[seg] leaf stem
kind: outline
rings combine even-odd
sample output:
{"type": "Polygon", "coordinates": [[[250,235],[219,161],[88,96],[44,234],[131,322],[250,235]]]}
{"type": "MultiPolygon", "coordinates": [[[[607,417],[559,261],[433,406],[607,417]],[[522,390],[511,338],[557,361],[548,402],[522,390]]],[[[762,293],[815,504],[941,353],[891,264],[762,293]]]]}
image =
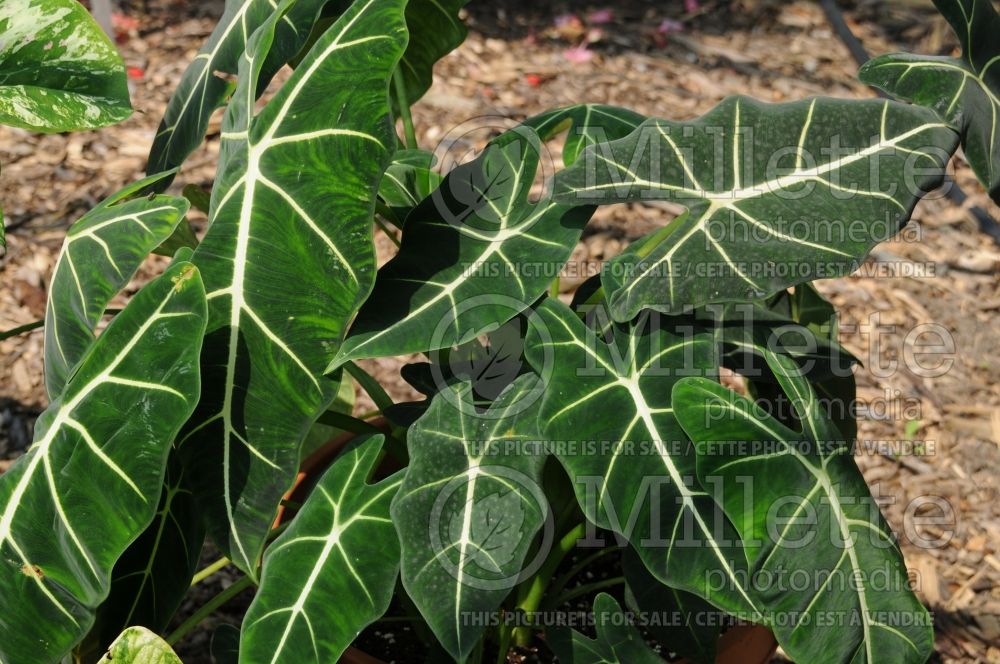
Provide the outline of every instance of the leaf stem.
{"type": "Polygon", "coordinates": [[[171,646],[175,644],[201,623],[208,616],[244,590],[252,586],[254,581],[248,576],[244,576],[214,596],[186,620],[176,629],[166,637],[166,642],[171,646]]]}
{"type": "Polygon", "coordinates": [[[223,569],[231,563],[230,559],[226,557],[223,557],[212,563],[196,573],[192,578],[191,587],[193,587],[199,583],[223,569]]]}
{"type": "Polygon", "coordinates": [[[583,584],[572,589],[564,593],[553,602],[552,606],[558,607],[576,597],[600,590],[622,584],[625,580],[623,576],[619,576],[587,584],[583,584]]]}
{"type": "Polygon", "coordinates": [[[410,108],[401,71],[398,67],[393,74],[393,79],[397,101],[404,130],[404,135],[407,147],[413,149],[417,149],[418,145],[412,120],[410,108]]]}
{"type": "Polygon", "coordinates": [[[344,368],[359,384],[371,398],[380,411],[384,412],[395,404],[382,387],[375,379],[362,369],[353,361],[349,361],[344,364],[344,368]]]}
{"type": "Polygon", "coordinates": [[[14,336],[40,328],[44,326],[44,319],[40,319],[5,331],[0,332],[0,341],[7,339],[14,336]]]}
{"type": "MultiPolygon", "coordinates": [[[[585,536],[586,530],[586,522],[581,522],[564,534],[549,554],[542,566],[519,596],[516,608],[522,610],[527,616],[536,611],[539,607],[555,571],[569,552],[575,548],[576,542],[585,536]]],[[[521,626],[514,629],[513,634],[515,645],[524,646],[528,644],[530,636],[530,630],[526,627],[521,626]]]]}
{"type": "Polygon", "coordinates": [[[394,233],[377,214],[374,218],[375,223],[383,232],[395,245],[398,249],[401,245],[401,243],[394,233]]]}

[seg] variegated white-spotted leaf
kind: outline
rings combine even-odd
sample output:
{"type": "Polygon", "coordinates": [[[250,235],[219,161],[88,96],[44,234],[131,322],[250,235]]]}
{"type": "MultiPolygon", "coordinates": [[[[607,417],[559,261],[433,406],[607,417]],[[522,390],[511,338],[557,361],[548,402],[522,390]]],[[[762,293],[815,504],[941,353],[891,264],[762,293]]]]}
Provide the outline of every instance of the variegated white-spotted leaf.
{"type": "Polygon", "coordinates": [[[674,201],[688,208],[688,212],[603,266],[602,281],[614,320],[629,321],[644,307],[674,313],[691,306],[766,296],[796,283],[850,273],[877,242],[890,238],[907,219],[919,197],[939,184],[958,136],[930,110],[886,101],[818,98],[781,104],[767,104],[744,97],[730,97],[701,117],[684,123],[650,118],[624,139],[590,146],[568,170],[556,174],[555,200],[566,205],[602,204],[653,199],[674,201]]]}
{"type": "Polygon", "coordinates": [[[324,664],[336,662],[362,629],[385,613],[392,596],[399,568],[399,543],[389,514],[390,504],[402,481],[402,472],[373,484],[367,483],[379,462],[383,436],[377,436],[344,453],[321,478],[290,526],[265,552],[261,586],[243,622],[239,661],[249,664],[291,662],[298,664],[324,664]]]}
{"type": "Polygon", "coordinates": [[[951,25],[962,47],[962,57],[933,56],[899,53],[878,56],[865,64],[857,74],[862,81],[882,89],[898,98],[934,109],[947,122],[961,133],[963,151],[970,165],[993,199],[1000,204],[1000,37],[1000,17],[992,2],[985,0],[935,0],[934,4],[951,25]]]}
{"type": "Polygon", "coordinates": [[[115,640],[106,653],[97,664],[182,664],[181,660],[167,643],[153,632],[141,626],[135,626],[125,629],[115,640]]]}
{"type": "Polygon", "coordinates": [[[208,293],[210,318],[203,357],[204,388],[200,404],[178,444],[213,540],[232,561],[251,576],[256,576],[261,553],[281,497],[295,478],[300,446],[312,423],[337,395],[338,383],[323,376],[322,371],[338,347],[347,325],[370,290],[375,270],[372,224],[374,202],[380,178],[396,147],[386,94],[391,75],[406,42],[402,0],[358,0],[319,39],[281,89],[261,111],[253,113],[260,73],[287,2],[251,38],[235,92],[224,118],[218,180],[212,194],[209,228],[192,259],[202,272],[208,293]]]}
{"type": "Polygon", "coordinates": [[[911,590],[901,552],[853,458],[853,441],[846,441],[836,426],[823,413],[818,399],[793,359],[765,351],[768,363],[794,407],[802,430],[791,429],[769,415],[752,401],[710,380],[686,377],[673,388],[673,403],[682,426],[697,446],[697,474],[704,485],[711,486],[728,517],[739,530],[754,579],[749,591],[766,613],[779,643],[793,660],[804,662],[925,662],[933,650],[932,619],[911,590]]]}
{"type": "Polygon", "coordinates": [[[77,0],[4,0],[0,5],[0,123],[35,131],[58,132],[97,128],[124,120],[132,113],[123,61],[110,39],[77,0]]]}
{"type": "MultiPolygon", "coordinates": [[[[267,20],[278,7],[276,0],[226,0],[225,9],[214,30],[185,71],[177,85],[158,128],[148,159],[147,172],[151,174],[178,167],[203,140],[212,114],[220,106],[225,104],[234,86],[228,77],[235,77],[250,36],[267,20]]],[[[284,15],[276,28],[275,40],[262,65],[255,92],[262,92],[275,72],[293,57],[304,44],[325,0],[298,0],[284,15]]],[[[169,177],[153,185],[158,190],[164,190],[173,178],[169,177]]]]}
{"type": "Polygon", "coordinates": [[[580,507],[590,521],[629,540],[650,572],[664,583],[695,594],[728,611],[747,615],[755,607],[746,590],[746,560],[738,537],[711,496],[701,487],[695,476],[695,450],[678,423],[670,399],[670,389],[683,376],[714,375],[719,364],[712,332],[695,326],[691,320],[647,312],[632,324],[611,327],[611,342],[605,342],[567,306],[555,300],[546,300],[537,307],[527,338],[527,359],[538,372],[551,365],[539,417],[544,439],[556,442],[553,451],[571,478],[580,507]]]}
{"type": "Polygon", "coordinates": [[[0,612],[3,616],[3,637],[0,641],[0,660],[8,664],[55,662],[88,632],[96,608],[108,594],[112,567],[130,543],[148,526],[156,510],[170,444],[196,404],[199,390],[198,360],[206,321],[205,293],[197,269],[182,261],[142,289],[93,344],[60,395],[37,420],[33,447],[0,477],[0,612]]]}
{"type": "Polygon", "coordinates": [[[44,357],[46,389],[51,400],[58,397],[73,369],[95,338],[94,330],[112,298],[129,282],[148,255],[171,235],[190,206],[185,198],[162,195],[128,199],[141,189],[161,179],[163,174],[140,181],[118,192],[102,202],[72,225],[67,233],[59,258],[53,270],[46,309],[44,357]]]}
{"type": "Polygon", "coordinates": [[[485,632],[487,624],[474,618],[494,614],[520,579],[532,543],[546,517],[548,507],[541,486],[541,471],[547,456],[537,430],[537,405],[526,401],[538,396],[539,378],[531,373],[515,380],[482,415],[464,411],[457,405],[469,401],[470,383],[450,385],[435,395],[429,409],[408,431],[410,461],[403,484],[392,505],[392,515],[402,546],[402,578],[404,587],[445,650],[458,661],[464,661],[485,632]]]}

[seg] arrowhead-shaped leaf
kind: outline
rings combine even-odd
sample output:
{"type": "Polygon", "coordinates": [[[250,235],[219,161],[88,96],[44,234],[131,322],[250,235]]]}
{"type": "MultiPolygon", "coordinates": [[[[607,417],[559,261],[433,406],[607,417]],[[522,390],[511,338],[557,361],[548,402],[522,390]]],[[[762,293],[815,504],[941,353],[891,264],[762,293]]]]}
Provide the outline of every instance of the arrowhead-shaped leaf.
{"type": "Polygon", "coordinates": [[[154,517],[170,443],[196,404],[199,386],[198,357],[205,325],[205,295],[198,272],[190,263],[178,263],[141,290],[92,345],[62,393],[37,420],[34,444],[0,479],[0,607],[4,636],[0,643],[0,659],[10,664],[57,660],[88,631],[96,608],[108,594],[112,565],[154,517]]]}
{"type": "Polygon", "coordinates": [[[710,495],[700,487],[695,476],[695,450],[676,420],[670,400],[670,388],[683,376],[715,374],[718,360],[712,333],[699,331],[687,320],[647,312],[631,326],[616,326],[611,344],[604,342],[566,306],[556,300],[547,300],[538,307],[527,341],[527,360],[548,379],[539,419],[545,439],[559,442],[553,450],[573,481],[578,501],[589,520],[630,540],[650,572],[668,585],[692,592],[731,612],[748,612],[754,607],[742,586],[746,581],[746,561],[737,536],[710,495]]]}
{"type": "Polygon", "coordinates": [[[568,627],[555,627],[547,630],[547,642],[562,664],[664,664],[663,660],[646,644],[637,628],[629,622],[629,618],[614,599],[606,593],[601,593],[594,599],[594,626],[597,638],[591,639],[568,627]]]}
{"type": "Polygon", "coordinates": [[[971,0],[935,0],[934,4],[955,30],[963,51],[961,58],[900,53],[878,56],[865,64],[857,74],[863,82],[880,88],[898,98],[934,109],[941,117],[962,134],[962,145],[966,159],[993,199],[1000,203],[1000,85],[1000,18],[992,2],[971,0]]]}
{"type": "Polygon", "coordinates": [[[606,264],[601,277],[614,320],[628,321],[645,307],[672,313],[689,306],[767,296],[794,283],[851,272],[875,243],[891,237],[908,217],[919,197],[941,181],[957,136],[929,110],[883,101],[820,99],[769,105],[744,97],[731,97],[694,121],[647,120],[626,138],[589,147],[570,168],[556,175],[555,200],[569,206],[655,199],[670,200],[686,206],[689,212],[606,264]]]}
{"type": "MultiPolygon", "coordinates": [[[[234,87],[227,76],[235,76],[250,36],[271,16],[277,6],[274,0],[227,0],[224,13],[210,36],[183,74],[170,100],[155,137],[148,160],[147,173],[155,173],[178,167],[203,140],[213,111],[225,104],[234,87]]],[[[265,55],[252,94],[261,92],[277,70],[291,59],[305,42],[325,0],[298,0],[287,12],[277,26],[273,47],[265,55]]],[[[154,185],[160,190],[169,185],[171,177],[154,185]]]]}
{"type": "Polygon", "coordinates": [[[123,61],[108,37],[77,0],[3,0],[0,7],[0,123],[36,131],[57,132],[96,128],[122,121],[132,114],[123,61]]]}
{"type": "Polygon", "coordinates": [[[391,508],[402,546],[402,580],[407,591],[444,648],[458,661],[464,661],[486,629],[486,618],[495,613],[520,578],[531,543],[546,518],[547,504],[541,488],[541,472],[546,457],[540,446],[535,415],[538,409],[530,401],[539,395],[538,376],[526,375],[513,382],[484,413],[466,412],[462,405],[469,397],[469,383],[446,387],[435,396],[428,411],[412,426],[408,434],[410,462],[404,482],[391,508]]]}
{"type": "Polygon", "coordinates": [[[254,115],[255,90],[276,27],[284,18],[280,10],[253,35],[236,90],[225,115],[218,181],[213,191],[210,226],[193,259],[203,273],[209,296],[210,320],[203,359],[204,395],[180,445],[207,519],[210,534],[233,562],[253,577],[281,496],[292,483],[299,459],[299,447],[311,424],[335,397],[339,385],[321,374],[349,322],[371,288],[375,265],[371,223],[378,182],[393,153],[395,138],[388,110],[388,80],[406,42],[402,0],[359,0],[320,38],[284,86],[260,112],[254,115]]]}
{"type": "Polygon", "coordinates": [[[134,184],[108,198],[82,217],[69,229],[52,275],[46,311],[44,358],[47,391],[51,400],[60,394],[70,373],[95,338],[94,330],[112,298],[126,285],[152,250],[169,237],[188,209],[188,200],[179,197],[159,196],[127,199],[142,188],[158,180],[162,176],[155,176],[134,184]]]}
{"type": "Polygon", "coordinates": [[[724,510],[740,532],[754,580],[750,591],[767,612],[783,619],[772,621],[774,632],[785,651],[796,661],[853,662],[925,662],[931,653],[933,641],[930,617],[910,589],[901,553],[852,456],[852,445],[821,412],[817,398],[793,360],[767,351],[767,361],[796,410],[803,430],[793,430],[763,412],[755,403],[712,381],[687,377],[673,388],[673,403],[683,428],[695,440],[698,452],[698,475],[704,484],[715,487],[724,510]]]}
{"type": "Polygon", "coordinates": [[[167,643],[154,633],[143,627],[136,626],[125,629],[111,646],[109,651],[97,664],[183,664],[180,659],[167,643]]]}
{"type": "Polygon", "coordinates": [[[466,342],[514,317],[542,294],[569,256],[593,208],[559,205],[546,198],[534,204],[527,200],[539,161],[541,145],[535,132],[520,126],[496,139],[480,157],[451,171],[435,192],[410,213],[405,221],[400,252],[379,271],[373,293],[364,304],[331,368],[351,359],[402,354],[439,349],[466,342]]]}
{"type": "Polygon", "coordinates": [[[400,473],[374,484],[367,483],[380,457],[381,435],[343,454],[320,480],[289,528],[272,543],[265,554],[261,586],[243,622],[239,661],[249,664],[285,662],[325,664],[336,661],[363,628],[384,614],[393,594],[399,566],[399,546],[389,513],[390,502],[403,480],[400,473]]]}

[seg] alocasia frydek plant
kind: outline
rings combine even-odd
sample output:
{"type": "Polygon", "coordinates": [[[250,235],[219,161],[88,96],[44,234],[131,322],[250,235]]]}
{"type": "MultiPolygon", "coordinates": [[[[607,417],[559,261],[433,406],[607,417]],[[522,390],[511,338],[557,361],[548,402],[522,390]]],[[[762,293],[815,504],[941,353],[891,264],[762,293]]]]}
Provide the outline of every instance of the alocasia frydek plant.
{"type": "Polygon", "coordinates": [[[0,663],[177,660],[171,651],[212,610],[245,589],[257,588],[241,626],[217,631],[215,661],[334,663],[368,626],[386,618],[409,622],[433,661],[505,661],[509,647],[535,645],[567,662],[656,662],[669,652],[710,662],[727,616],[765,625],[792,659],[799,662],[926,661],[933,647],[930,617],[910,588],[899,548],[853,459],[853,358],[838,345],[834,310],[808,282],[848,273],[906,222],[919,197],[938,186],[961,136],[970,163],[995,193],[996,20],[987,3],[939,2],[961,35],[965,59],[943,61],[890,55],[865,67],[864,77],[934,110],[891,101],[815,98],[772,105],[734,96],[694,121],[647,118],[626,109],[585,103],[534,116],[496,137],[477,157],[440,176],[433,155],[416,147],[409,107],[429,88],[433,63],[462,41],[461,0],[357,0],[350,2],[230,0],[220,24],[180,81],[151,149],[147,178],[110,197],[72,226],[53,274],[45,325],[46,387],[52,404],[39,419],[33,448],[0,478],[0,663]],[[565,304],[552,288],[597,205],[670,200],[687,211],[612,259],[565,304]],[[164,193],[200,141],[217,106],[225,105],[219,162],[203,238],[185,231],[189,199],[164,193]],[[425,353],[401,373],[427,400],[395,404],[356,360],[425,353]],[[243,576],[177,627],[167,629],[191,584],[231,563],[243,576]],[[173,261],[97,334],[109,304],[153,250],[173,261]],[[600,589],[589,637],[550,617],[600,589]],[[376,270],[374,224],[400,240],[397,255],[376,270]],[[552,139],[565,136],[560,166],[535,190],[552,139]],[[355,381],[375,400],[380,413],[350,415],[355,381]],[[323,443],[339,430],[358,434],[329,461],[323,443]],[[223,557],[195,575],[206,535],[223,557]],[[294,70],[272,97],[257,98],[286,63],[294,70]],[[723,370],[742,377],[739,393],[719,382],[723,370]],[[594,570],[610,570],[610,578],[581,583],[594,570]]]}

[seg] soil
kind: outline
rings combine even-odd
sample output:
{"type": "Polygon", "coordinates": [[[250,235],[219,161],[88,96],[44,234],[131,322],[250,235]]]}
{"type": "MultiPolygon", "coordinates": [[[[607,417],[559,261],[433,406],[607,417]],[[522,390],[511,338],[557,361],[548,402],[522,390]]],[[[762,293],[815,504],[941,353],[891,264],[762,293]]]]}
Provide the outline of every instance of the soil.
{"type": "MultiPolygon", "coordinates": [[[[895,449],[864,448],[857,458],[871,486],[885,499],[884,512],[901,541],[920,596],[935,614],[939,662],[1000,661],[1000,396],[996,337],[1000,324],[1000,247],[978,229],[967,208],[974,204],[1000,220],[1000,211],[985,195],[960,155],[953,160],[954,178],[970,197],[963,209],[937,195],[920,203],[904,236],[879,246],[863,269],[852,276],[817,284],[842,312],[841,342],[865,363],[857,371],[860,398],[870,407],[858,425],[865,441],[896,441],[895,449]],[[941,326],[955,347],[947,370],[931,377],[914,370],[913,353],[926,340],[912,331],[927,323],[941,326]],[[952,524],[914,526],[916,516],[940,510],[925,497],[941,496],[952,524]],[[916,535],[937,536],[943,528],[953,533],[936,547],[917,546],[916,535]],[[918,454],[899,453],[901,447],[916,448],[918,454]],[[913,276],[921,268],[932,276],[913,276]]],[[[817,4],[801,0],[702,0],[699,11],[686,15],[683,4],[623,0],[612,5],[496,0],[471,5],[465,17],[472,30],[465,44],[438,64],[435,86],[413,109],[420,145],[432,149],[461,123],[478,117],[477,126],[492,126],[557,106],[586,101],[628,106],[642,113],[677,119],[699,116],[729,94],[746,94],[774,102],[818,94],[865,99],[875,93],[855,80],[856,65],[817,4]],[[679,32],[661,33],[664,20],[678,21],[679,32]],[[587,34],[600,38],[583,51],[577,47],[587,34]],[[597,10],[612,10],[611,23],[602,23],[597,10]]],[[[99,200],[142,175],[148,149],[171,90],[223,9],[222,1],[119,1],[118,43],[129,67],[134,116],[120,125],[95,132],[46,136],[0,127],[0,189],[10,245],[0,261],[0,331],[43,317],[46,288],[66,228],[99,200]]],[[[47,404],[42,385],[42,331],[36,331],[0,342],[0,460],[0,472],[30,444],[33,421],[47,404]]],[[[871,53],[904,50],[941,54],[953,52],[954,36],[929,4],[918,0],[862,1],[844,7],[848,23],[871,53]]],[[[679,212],[667,206],[633,205],[599,209],[570,261],[573,274],[592,275],[601,262],[679,212]]],[[[190,183],[211,187],[219,143],[219,114],[211,123],[208,142],[185,163],[175,187],[190,183]]],[[[397,401],[418,398],[397,373],[405,357],[365,362],[397,401]]],[[[207,662],[208,631],[200,630],[181,648],[187,662],[207,662]]],[[[114,305],[120,305],[164,265],[152,257],[114,305]]],[[[231,604],[216,620],[238,622],[249,595],[231,604]]],[[[218,588],[207,584],[184,605],[188,613],[218,588]]],[[[382,262],[391,256],[392,244],[381,234],[377,239],[382,262]]],[[[563,297],[568,297],[583,277],[562,279],[563,297]]],[[[357,413],[372,409],[371,399],[359,394],[357,413]]],[[[205,218],[194,213],[193,223],[200,232],[205,218]]],[[[488,137],[466,139],[475,147],[488,137]]],[[[212,583],[232,582],[224,573],[212,583]]]]}

